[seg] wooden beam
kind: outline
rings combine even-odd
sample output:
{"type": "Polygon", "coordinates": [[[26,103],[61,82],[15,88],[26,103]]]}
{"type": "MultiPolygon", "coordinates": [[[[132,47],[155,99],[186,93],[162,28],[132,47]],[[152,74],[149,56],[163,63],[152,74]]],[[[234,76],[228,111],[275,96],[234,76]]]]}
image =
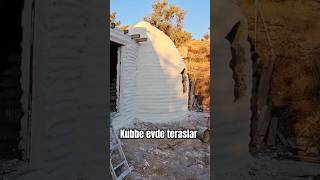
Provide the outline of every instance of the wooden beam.
{"type": "Polygon", "coordinates": [[[136,39],[140,38],[140,34],[133,34],[132,36],[131,34],[131,39],[136,39]]]}
{"type": "Polygon", "coordinates": [[[143,42],[147,41],[147,38],[138,38],[140,39],[136,39],[134,40],[138,43],[139,42],[143,42]]]}
{"type": "Polygon", "coordinates": [[[255,144],[257,144],[259,146],[263,144],[263,140],[265,139],[267,133],[268,127],[270,123],[271,117],[271,112],[266,104],[259,113],[259,118],[257,124],[256,134],[254,140],[255,144]]]}
{"type": "Polygon", "coordinates": [[[267,145],[272,146],[274,146],[276,142],[276,136],[278,125],[278,119],[274,117],[273,119],[272,117],[269,127],[269,129],[267,141],[267,145]]]}
{"type": "Polygon", "coordinates": [[[281,130],[277,129],[277,135],[282,143],[284,144],[282,145],[289,146],[289,144],[286,139],[280,131],[281,130]]]}
{"type": "Polygon", "coordinates": [[[304,161],[305,162],[316,163],[320,163],[320,158],[319,154],[318,156],[311,156],[308,154],[302,151],[299,151],[295,153],[292,157],[296,160],[304,161]]]}

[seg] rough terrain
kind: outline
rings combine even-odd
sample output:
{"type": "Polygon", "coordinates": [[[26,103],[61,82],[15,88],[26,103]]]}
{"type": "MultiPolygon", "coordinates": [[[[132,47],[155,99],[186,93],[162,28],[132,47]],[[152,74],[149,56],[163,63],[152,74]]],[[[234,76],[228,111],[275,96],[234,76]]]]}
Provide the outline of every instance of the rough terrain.
{"type": "MultiPolygon", "coordinates": [[[[209,163],[210,153],[209,144],[201,142],[199,139],[176,139],[172,140],[166,139],[123,139],[122,142],[125,153],[129,162],[134,168],[133,172],[128,179],[183,179],[204,180],[209,179],[209,163]]],[[[193,112],[188,115],[188,120],[175,123],[167,124],[135,123],[131,128],[135,128],[143,130],[148,129],[195,129],[195,127],[208,127],[209,119],[209,114],[207,113],[193,112]]]]}

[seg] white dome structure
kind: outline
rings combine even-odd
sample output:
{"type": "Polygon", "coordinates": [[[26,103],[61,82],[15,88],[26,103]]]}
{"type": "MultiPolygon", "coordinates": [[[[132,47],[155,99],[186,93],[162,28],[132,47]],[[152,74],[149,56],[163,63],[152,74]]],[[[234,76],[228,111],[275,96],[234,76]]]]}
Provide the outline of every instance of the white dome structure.
{"type": "Polygon", "coordinates": [[[154,122],[171,122],[185,119],[185,117],[188,111],[188,79],[186,75],[186,68],[182,58],[181,57],[178,50],[171,39],[166,34],[147,22],[142,21],[132,26],[129,30],[129,34],[139,34],[146,37],[147,41],[139,43],[137,58],[136,86],[135,111],[136,118],[141,121],[154,122]]]}

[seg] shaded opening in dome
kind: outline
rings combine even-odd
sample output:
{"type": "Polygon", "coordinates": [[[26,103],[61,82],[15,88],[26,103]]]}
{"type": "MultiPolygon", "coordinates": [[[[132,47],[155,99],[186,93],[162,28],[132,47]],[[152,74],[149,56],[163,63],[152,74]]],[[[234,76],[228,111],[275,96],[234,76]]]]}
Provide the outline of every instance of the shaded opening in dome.
{"type": "Polygon", "coordinates": [[[118,108],[118,104],[120,97],[120,72],[119,74],[121,65],[120,58],[120,51],[121,45],[117,43],[113,42],[111,42],[110,45],[110,112],[119,112],[118,108]]]}

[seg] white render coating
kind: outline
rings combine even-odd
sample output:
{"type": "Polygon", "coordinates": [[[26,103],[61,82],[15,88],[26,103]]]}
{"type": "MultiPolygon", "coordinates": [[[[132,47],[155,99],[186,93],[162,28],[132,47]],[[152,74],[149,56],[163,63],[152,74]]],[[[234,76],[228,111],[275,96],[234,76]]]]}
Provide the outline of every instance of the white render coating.
{"type": "MultiPolygon", "coordinates": [[[[23,29],[22,54],[22,83],[23,93],[22,102],[25,114],[21,121],[21,140],[20,145],[24,151],[24,158],[31,160],[22,164],[10,174],[9,179],[23,180],[46,179],[50,180],[63,179],[107,179],[108,170],[104,169],[108,163],[106,159],[107,135],[107,130],[105,114],[107,106],[106,85],[107,62],[106,41],[102,35],[106,35],[105,12],[106,2],[100,1],[88,1],[68,0],[68,2],[37,0],[33,1],[25,1],[24,9],[22,13],[23,21],[21,25],[23,29]],[[31,111],[28,113],[28,93],[32,94],[31,111]],[[29,74],[34,75],[30,83],[29,74]],[[29,84],[33,88],[29,93],[29,84]],[[30,34],[35,35],[31,39],[30,34]],[[32,69],[28,68],[31,63],[32,69]]],[[[144,72],[139,70],[138,51],[144,47],[119,30],[110,30],[110,39],[122,45],[119,51],[121,64],[118,64],[120,89],[119,114],[112,122],[120,127],[127,123],[132,123],[136,115],[135,111],[137,92],[137,83],[146,80],[135,75],[139,72],[144,72]]],[[[180,85],[168,85],[161,88],[163,92],[173,92],[177,97],[182,89],[181,77],[176,76],[184,66],[181,60],[182,65],[175,68],[169,67],[165,71],[168,82],[172,76],[176,83],[180,80],[180,85]]],[[[182,98],[176,98],[166,103],[154,104],[154,108],[166,106],[173,107],[173,102],[182,102],[182,98]]],[[[182,111],[159,111],[164,115],[168,114],[167,119],[172,119],[171,112],[180,112],[182,111]]],[[[159,64],[170,63],[169,59],[157,58],[159,64]]],[[[172,48],[176,51],[174,46],[166,44],[164,45],[172,48]]],[[[164,82],[154,78],[159,84],[164,82]]],[[[157,118],[153,111],[149,112],[157,118]]]]}
{"type": "Polygon", "coordinates": [[[214,137],[213,145],[214,149],[212,155],[214,159],[213,167],[214,171],[213,176],[214,179],[244,179],[248,174],[253,159],[249,151],[250,133],[250,122],[251,112],[250,108],[251,88],[251,70],[250,45],[247,40],[248,36],[248,32],[247,21],[239,6],[231,0],[224,1],[216,1],[214,5],[215,6],[213,19],[216,24],[213,33],[215,39],[213,44],[214,54],[214,68],[213,72],[214,84],[213,92],[214,106],[214,120],[212,125],[215,129],[213,139],[214,137]],[[230,67],[230,62],[232,58],[231,46],[241,49],[243,56],[246,60],[243,64],[245,76],[244,81],[247,87],[245,94],[238,100],[234,103],[234,86],[233,71],[230,67]],[[236,34],[235,41],[231,44],[225,37],[230,32],[234,25],[240,21],[239,29],[236,34]]]}
{"type": "Polygon", "coordinates": [[[66,2],[59,1],[35,0],[33,1],[24,1],[24,8],[22,14],[23,41],[21,45],[22,49],[22,76],[21,80],[23,92],[22,102],[25,114],[21,121],[21,140],[20,145],[23,149],[24,158],[29,160],[22,163],[16,168],[12,169],[12,173],[3,179],[18,180],[27,180],[44,179],[48,180],[107,179],[108,172],[105,168],[108,163],[106,159],[107,135],[107,128],[105,120],[105,110],[107,106],[106,98],[106,69],[107,63],[106,40],[100,37],[106,34],[105,12],[106,2],[102,2],[70,0],[66,2]],[[32,103],[28,102],[29,93],[32,93],[32,103]],[[29,74],[33,74],[32,81],[29,81],[29,74]],[[28,103],[30,103],[32,111],[28,111],[28,103]],[[33,88],[29,92],[29,84],[33,88]],[[33,69],[28,69],[31,63],[33,69]]]}
{"type": "Polygon", "coordinates": [[[137,78],[136,80],[137,62],[137,56],[138,48],[139,44],[132,40],[128,34],[124,34],[122,30],[116,29],[110,29],[110,41],[123,45],[118,49],[118,56],[121,62],[120,64],[118,61],[117,74],[117,83],[120,83],[120,93],[118,90],[117,94],[120,98],[117,105],[119,113],[111,116],[112,123],[115,129],[126,126],[133,122],[135,117],[134,108],[136,84],[137,78]]]}
{"type": "Polygon", "coordinates": [[[188,91],[183,93],[182,77],[181,73],[186,67],[177,49],[171,39],[158,29],[146,22],[142,21],[130,27],[129,34],[124,34],[122,30],[116,28],[110,30],[110,41],[117,43],[121,45],[118,50],[118,56],[119,60],[117,68],[117,81],[120,87],[117,93],[119,99],[118,104],[118,112],[111,115],[112,124],[116,130],[129,125],[136,121],[142,121],[158,123],[165,122],[170,122],[184,120],[188,111],[188,91]],[[140,34],[140,38],[147,38],[146,42],[137,43],[129,36],[135,34],[140,34]]]}
{"type": "Polygon", "coordinates": [[[142,21],[132,26],[129,30],[129,34],[135,34],[135,32],[142,32],[142,28],[146,28],[146,34],[141,33],[142,35],[147,37],[147,41],[139,43],[137,59],[137,66],[135,110],[137,120],[151,122],[168,122],[177,121],[185,119],[188,108],[188,91],[183,93],[182,77],[181,73],[186,67],[177,49],[171,39],[161,31],[147,22],[142,21]]]}

